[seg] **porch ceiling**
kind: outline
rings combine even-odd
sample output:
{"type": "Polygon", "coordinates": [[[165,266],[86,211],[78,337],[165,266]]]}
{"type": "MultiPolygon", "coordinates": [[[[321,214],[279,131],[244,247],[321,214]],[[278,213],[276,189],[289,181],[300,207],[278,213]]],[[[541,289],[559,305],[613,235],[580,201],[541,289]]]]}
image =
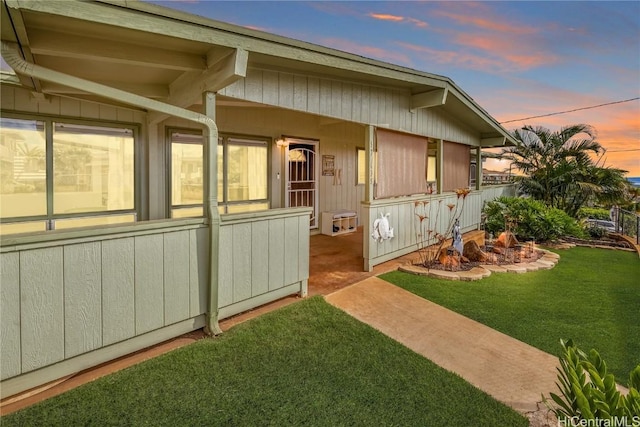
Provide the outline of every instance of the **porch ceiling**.
{"type": "MultiPolygon", "coordinates": [[[[445,104],[438,107],[474,128],[485,138],[502,137],[506,131],[448,78],[412,70],[319,46],[182,13],[142,2],[119,2],[108,0],[75,3],[51,1],[2,0],[2,40],[18,44],[26,60],[44,67],[144,96],[188,108],[200,102],[199,96],[177,97],[172,95],[190,86],[195,90],[218,90],[244,75],[236,69],[244,60],[244,67],[285,71],[300,74],[329,77],[338,80],[405,90],[414,95],[447,88],[450,94],[445,104]]],[[[93,100],[98,100],[96,96],[71,88],[29,78],[19,75],[21,84],[35,92],[93,100]]]]}

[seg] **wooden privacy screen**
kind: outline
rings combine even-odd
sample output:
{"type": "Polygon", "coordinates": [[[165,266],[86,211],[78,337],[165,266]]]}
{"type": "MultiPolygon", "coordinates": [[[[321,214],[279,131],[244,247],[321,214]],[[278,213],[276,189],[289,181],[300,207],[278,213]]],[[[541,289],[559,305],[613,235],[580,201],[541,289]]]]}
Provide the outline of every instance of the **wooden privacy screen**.
{"type": "Polygon", "coordinates": [[[427,173],[427,160],[428,138],[380,129],[376,129],[378,173],[378,178],[375,199],[426,193],[427,191],[426,177],[427,173]]]}
{"type": "Polygon", "coordinates": [[[465,145],[445,141],[443,145],[443,164],[442,179],[443,181],[442,192],[452,191],[458,188],[469,188],[470,158],[470,147],[465,145]]]}

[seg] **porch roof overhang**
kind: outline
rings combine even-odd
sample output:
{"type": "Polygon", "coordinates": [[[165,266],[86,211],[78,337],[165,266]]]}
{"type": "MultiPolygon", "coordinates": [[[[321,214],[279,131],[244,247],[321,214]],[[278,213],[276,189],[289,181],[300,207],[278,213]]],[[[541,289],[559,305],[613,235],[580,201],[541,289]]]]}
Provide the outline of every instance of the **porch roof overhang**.
{"type": "MultiPolygon", "coordinates": [[[[44,67],[185,108],[199,109],[203,91],[217,91],[245,76],[248,68],[275,70],[406,90],[411,94],[410,109],[438,107],[479,133],[482,148],[516,143],[505,129],[449,78],[415,70],[304,42],[193,15],[139,1],[99,0],[91,2],[79,1],[72,5],[67,1],[17,0],[2,0],[1,41],[17,43],[26,60],[44,67]]],[[[67,87],[17,74],[22,85],[41,95],[52,94],[82,99],[96,100],[96,96],[75,88],[67,87]]]]}

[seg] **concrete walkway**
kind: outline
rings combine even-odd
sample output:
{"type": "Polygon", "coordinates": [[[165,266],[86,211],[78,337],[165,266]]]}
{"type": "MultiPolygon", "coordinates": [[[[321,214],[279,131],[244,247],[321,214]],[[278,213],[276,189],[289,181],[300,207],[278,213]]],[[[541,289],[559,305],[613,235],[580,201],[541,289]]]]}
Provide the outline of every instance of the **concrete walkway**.
{"type": "Polygon", "coordinates": [[[326,296],[328,302],[429,359],[445,369],[456,373],[478,388],[523,414],[540,409],[541,395],[548,396],[549,392],[556,392],[556,369],[558,358],[479,323],[424,299],[376,277],[372,277],[326,296]]]}

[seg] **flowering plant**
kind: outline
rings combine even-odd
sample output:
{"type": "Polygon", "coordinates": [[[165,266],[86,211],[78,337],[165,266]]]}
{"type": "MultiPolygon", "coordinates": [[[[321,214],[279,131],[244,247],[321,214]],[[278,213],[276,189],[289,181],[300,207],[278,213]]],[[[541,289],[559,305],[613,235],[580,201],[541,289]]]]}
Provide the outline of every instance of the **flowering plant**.
{"type": "Polygon", "coordinates": [[[420,258],[420,264],[428,268],[432,267],[438,260],[441,251],[448,238],[452,237],[453,229],[456,222],[461,216],[464,209],[465,199],[471,190],[467,188],[460,188],[455,190],[456,198],[455,203],[449,203],[445,205],[448,209],[449,219],[443,231],[440,221],[440,214],[442,210],[443,199],[439,199],[436,204],[432,199],[431,193],[428,200],[416,201],[414,204],[414,214],[418,220],[416,223],[416,232],[418,251],[420,258]]]}

